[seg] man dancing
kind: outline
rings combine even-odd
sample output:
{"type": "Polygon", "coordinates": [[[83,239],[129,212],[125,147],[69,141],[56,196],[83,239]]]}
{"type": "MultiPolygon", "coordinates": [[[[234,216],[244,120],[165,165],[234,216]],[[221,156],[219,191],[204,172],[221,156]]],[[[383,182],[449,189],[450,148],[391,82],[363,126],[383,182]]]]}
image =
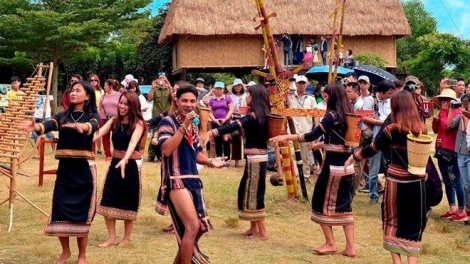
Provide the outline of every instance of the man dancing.
{"type": "Polygon", "coordinates": [[[202,183],[198,174],[196,163],[219,168],[226,164],[225,157],[207,158],[202,152],[202,142],[198,135],[198,127],[193,120],[198,115],[193,111],[196,109],[198,92],[194,86],[182,86],[176,92],[177,111],[161,120],[158,132],[163,158],[161,168],[162,182],[164,199],[168,202],[169,209],[175,229],[175,233],[179,247],[174,263],[208,263],[208,257],[200,252],[197,243],[202,234],[212,229],[207,214],[202,191],[202,183]]]}

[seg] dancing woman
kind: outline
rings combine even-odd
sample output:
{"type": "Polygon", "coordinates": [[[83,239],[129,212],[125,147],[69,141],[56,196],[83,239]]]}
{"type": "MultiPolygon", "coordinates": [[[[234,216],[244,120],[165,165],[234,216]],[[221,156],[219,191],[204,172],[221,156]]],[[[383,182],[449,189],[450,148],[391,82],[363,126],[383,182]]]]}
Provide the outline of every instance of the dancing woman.
{"type": "Polygon", "coordinates": [[[90,226],[95,214],[96,196],[96,167],[94,161],[94,155],[92,151],[93,137],[94,132],[98,130],[100,117],[97,113],[95,97],[95,92],[88,82],[78,81],[72,84],[70,95],[70,100],[67,110],[57,114],[51,119],[43,123],[28,122],[20,124],[19,128],[25,131],[34,131],[39,135],[53,131],[60,131],[55,156],[59,161],[56,180],[53,193],[52,212],[44,230],[44,235],[58,236],[62,249],[62,254],[55,260],[55,264],[63,264],[71,255],[69,240],[69,236],[76,236],[79,251],[78,264],[86,263],[86,250],[90,226]]]}
{"type": "Polygon", "coordinates": [[[255,237],[265,240],[268,238],[265,226],[265,208],[264,201],[266,185],[266,176],[268,156],[267,141],[267,132],[268,128],[267,119],[267,115],[270,111],[270,105],[267,90],[261,85],[253,85],[248,88],[245,99],[247,104],[251,109],[249,114],[233,122],[211,130],[204,137],[204,143],[208,142],[210,138],[219,136],[240,130],[240,134],[246,139],[245,148],[246,159],[244,172],[238,190],[238,206],[239,218],[242,220],[250,221],[250,229],[244,233],[246,236],[255,237]]]}
{"type": "Polygon", "coordinates": [[[321,227],[325,237],[325,244],[313,251],[320,255],[336,253],[337,249],[336,243],[333,234],[332,226],[343,226],[346,239],[346,247],[342,254],[353,258],[356,254],[354,246],[354,219],[351,205],[353,196],[354,172],[353,166],[348,166],[345,173],[343,167],[344,163],[350,155],[350,148],[344,145],[346,128],[345,114],[353,112],[352,107],[346,96],[344,85],[340,84],[330,84],[324,89],[323,97],[327,106],[326,114],[318,126],[314,128],[311,132],[300,134],[281,135],[270,139],[274,142],[281,142],[287,140],[298,140],[301,142],[310,142],[319,138],[324,134],[324,149],[326,156],[320,173],[316,182],[312,199],[312,211],[311,220],[319,224],[321,227]]]}
{"type": "Polygon", "coordinates": [[[136,219],[140,203],[141,193],[141,177],[137,160],[142,159],[141,146],[141,139],[146,136],[144,133],[145,122],[142,115],[139,99],[136,93],[125,91],[120,97],[118,105],[117,117],[111,118],[95,135],[95,140],[111,132],[114,149],[104,185],[102,197],[100,203],[97,208],[97,213],[103,215],[104,217],[109,236],[107,240],[97,246],[102,247],[119,244],[120,247],[126,245],[130,242],[133,225],[136,219]],[[115,229],[116,220],[124,220],[124,236],[121,242],[118,242],[115,229]]]}

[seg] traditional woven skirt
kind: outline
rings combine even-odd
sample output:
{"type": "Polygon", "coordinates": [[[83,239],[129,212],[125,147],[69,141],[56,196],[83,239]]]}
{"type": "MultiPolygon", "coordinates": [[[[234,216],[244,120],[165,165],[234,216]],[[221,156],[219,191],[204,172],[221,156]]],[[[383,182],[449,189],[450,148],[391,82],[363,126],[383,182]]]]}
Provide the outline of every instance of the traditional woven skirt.
{"type": "Polygon", "coordinates": [[[60,159],[57,172],[57,176],[53,192],[52,211],[51,215],[47,222],[43,231],[45,235],[58,236],[65,236],[63,237],[73,236],[82,237],[88,234],[90,226],[95,214],[96,204],[96,166],[94,161],[85,159],[70,159],[60,159]]]}
{"type": "Polygon", "coordinates": [[[97,208],[97,213],[109,218],[123,220],[127,220],[136,221],[141,198],[141,180],[138,166],[136,160],[130,158],[125,169],[125,177],[122,179],[121,172],[121,168],[115,168],[116,165],[121,159],[113,158],[109,167],[104,186],[101,201],[97,208]]]}
{"type": "Polygon", "coordinates": [[[384,231],[383,245],[386,250],[396,253],[412,256],[418,256],[420,251],[420,242],[422,238],[422,234],[425,228],[427,220],[426,215],[426,200],[425,179],[410,175],[406,169],[391,165],[388,170],[382,207],[383,233],[384,231]]]}
{"type": "MultiPolygon", "coordinates": [[[[209,231],[213,229],[208,217],[202,190],[202,183],[199,178],[192,178],[188,179],[183,179],[181,180],[184,185],[183,189],[187,190],[192,198],[193,204],[197,213],[200,224],[200,231],[204,233],[209,231]]],[[[178,245],[180,246],[185,232],[185,228],[180,216],[178,214],[170,198],[168,201],[168,207],[172,220],[175,230],[175,234],[177,241],[178,245]]],[[[209,262],[209,257],[201,252],[199,248],[197,241],[194,246],[193,254],[191,263],[196,264],[201,263],[198,259],[203,259],[207,262],[209,262]]]]}
{"type": "Polygon", "coordinates": [[[264,201],[266,186],[266,181],[267,161],[268,157],[265,153],[264,155],[247,155],[244,173],[239,186],[238,193],[238,209],[239,219],[249,221],[265,220],[265,206],[264,201]]]}
{"type": "Polygon", "coordinates": [[[312,201],[312,211],[311,220],[319,224],[328,225],[346,225],[354,223],[354,219],[351,206],[353,197],[354,187],[354,168],[352,165],[348,167],[346,173],[344,170],[344,166],[340,166],[341,160],[344,165],[344,154],[332,153],[328,152],[322,170],[315,185],[312,201]],[[331,165],[333,160],[337,165],[331,165]],[[336,158],[339,154],[340,157],[336,158]]]}

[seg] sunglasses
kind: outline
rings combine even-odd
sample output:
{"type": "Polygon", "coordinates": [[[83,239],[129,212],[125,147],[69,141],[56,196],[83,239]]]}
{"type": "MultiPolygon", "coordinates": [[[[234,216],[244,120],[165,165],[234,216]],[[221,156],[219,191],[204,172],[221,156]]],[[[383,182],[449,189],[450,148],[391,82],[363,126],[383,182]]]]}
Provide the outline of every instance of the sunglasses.
{"type": "Polygon", "coordinates": [[[165,76],[167,74],[164,72],[158,72],[158,76],[162,76],[161,75],[165,76]]]}
{"type": "Polygon", "coordinates": [[[98,80],[96,79],[90,79],[90,82],[98,82],[98,80]]]}

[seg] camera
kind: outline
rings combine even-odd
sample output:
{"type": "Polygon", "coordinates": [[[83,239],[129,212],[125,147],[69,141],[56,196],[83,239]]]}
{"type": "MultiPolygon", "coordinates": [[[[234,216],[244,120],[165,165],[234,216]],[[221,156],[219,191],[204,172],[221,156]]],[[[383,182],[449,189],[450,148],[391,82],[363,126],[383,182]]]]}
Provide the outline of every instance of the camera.
{"type": "Polygon", "coordinates": [[[458,101],[454,100],[453,99],[450,103],[450,107],[453,108],[460,108],[462,105],[462,103],[458,101]]]}

